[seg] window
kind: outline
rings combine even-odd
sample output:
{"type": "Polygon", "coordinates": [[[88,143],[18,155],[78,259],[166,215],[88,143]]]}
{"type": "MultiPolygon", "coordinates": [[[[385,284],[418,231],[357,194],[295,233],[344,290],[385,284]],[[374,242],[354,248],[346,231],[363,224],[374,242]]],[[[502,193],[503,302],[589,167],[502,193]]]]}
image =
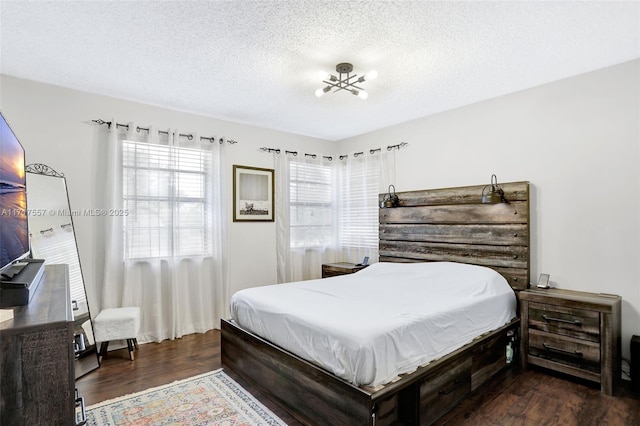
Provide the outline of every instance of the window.
{"type": "Polygon", "coordinates": [[[379,215],[378,197],[380,184],[380,156],[328,165],[324,164],[291,161],[289,165],[290,200],[290,243],[292,248],[326,247],[331,245],[346,248],[355,248],[378,249],[379,215]],[[338,197],[334,189],[334,182],[336,182],[338,197]]]}
{"type": "Polygon", "coordinates": [[[379,157],[370,157],[365,159],[352,161],[340,165],[339,189],[340,201],[338,212],[339,219],[338,242],[339,247],[364,248],[377,249],[379,236],[379,208],[378,203],[379,185],[379,157]]]}
{"type": "Polygon", "coordinates": [[[333,220],[332,185],[333,176],[332,169],[327,165],[291,161],[289,165],[290,200],[290,244],[292,248],[305,248],[322,247],[331,245],[333,234],[333,220]]]}
{"type": "Polygon", "coordinates": [[[124,209],[129,213],[125,218],[125,259],[132,259],[203,255],[210,254],[209,243],[211,238],[210,213],[207,196],[210,191],[208,178],[211,166],[210,153],[201,150],[127,141],[123,141],[123,189],[124,209]]]}

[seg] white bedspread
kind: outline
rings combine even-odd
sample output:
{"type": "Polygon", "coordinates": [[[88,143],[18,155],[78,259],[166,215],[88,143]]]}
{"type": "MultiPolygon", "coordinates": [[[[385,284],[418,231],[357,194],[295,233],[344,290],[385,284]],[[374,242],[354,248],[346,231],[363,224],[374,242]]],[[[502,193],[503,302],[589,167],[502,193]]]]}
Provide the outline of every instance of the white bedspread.
{"type": "Polygon", "coordinates": [[[233,320],[246,329],[354,384],[375,386],[389,382],[397,376],[444,355],[468,343],[481,334],[498,328],[514,318],[516,313],[516,296],[503,277],[489,268],[448,262],[427,263],[376,263],[354,274],[323,279],[245,289],[234,294],[231,300],[231,313],[233,320]]]}

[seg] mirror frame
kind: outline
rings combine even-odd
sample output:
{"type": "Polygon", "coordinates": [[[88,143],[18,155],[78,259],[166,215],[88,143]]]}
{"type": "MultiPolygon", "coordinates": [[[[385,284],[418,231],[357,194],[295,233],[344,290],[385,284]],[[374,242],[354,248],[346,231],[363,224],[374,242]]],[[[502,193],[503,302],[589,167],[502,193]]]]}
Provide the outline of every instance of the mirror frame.
{"type": "MultiPolygon", "coordinates": [[[[100,363],[95,336],[93,332],[93,320],[87,296],[86,286],[78,249],[74,223],[73,222],[73,214],[69,214],[69,219],[74,242],[75,253],[77,260],[87,307],[87,314],[77,319],[75,312],[78,309],[77,302],[73,300],[70,301],[74,315],[74,345],[75,355],[74,368],[75,380],[100,367],[100,363]],[[83,336],[88,332],[82,328],[82,324],[87,321],[87,316],[90,322],[93,345],[88,345],[83,336]]],[[[66,200],[64,200],[69,212],[71,209],[67,185],[65,176],[45,164],[39,163],[34,163],[26,166],[24,171],[27,173],[59,179],[62,179],[66,200]]],[[[30,235],[35,234],[36,230],[32,228],[30,223],[29,230],[30,235]]],[[[27,205],[29,205],[29,186],[27,182],[27,205]]]]}

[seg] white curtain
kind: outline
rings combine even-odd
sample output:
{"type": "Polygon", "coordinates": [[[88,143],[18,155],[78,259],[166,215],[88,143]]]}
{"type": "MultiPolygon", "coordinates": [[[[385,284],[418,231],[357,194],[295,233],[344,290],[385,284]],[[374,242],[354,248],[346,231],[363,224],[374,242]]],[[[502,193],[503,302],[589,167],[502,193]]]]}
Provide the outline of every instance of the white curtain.
{"type": "MultiPolygon", "coordinates": [[[[106,227],[106,250],[102,291],[102,308],[129,306],[140,306],[142,311],[141,328],[138,338],[142,341],[159,341],[219,327],[220,318],[228,316],[229,283],[226,254],[227,234],[224,226],[227,209],[222,209],[222,200],[226,200],[227,183],[223,167],[225,146],[200,139],[199,135],[193,134],[191,139],[180,135],[179,130],[169,130],[167,135],[159,135],[158,129],[138,130],[136,123],[128,123],[128,127],[117,127],[113,119],[108,139],[107,178],[103,205],[109,209],[125,211],[126,216],[108,216],[106,227]],[[144,179],[144,173],[138,175],[133,183],[130,177],[124,184],[129,185],[127,192],[152,193],[166,198],[166,202],[144,202],[144,197],[123,202],[123,160],[129,164],[140,151],[146,160],[134,159],[140,161],[158,162],[163,152],[170,152],[172,157],[179,157],[186,151],[181,148],[193,149],[196,157],[210,162],[209,173],[199,179],[204,179],[204,205],[202,217],[207,237],[195,238],[203,250],[190,255],[193,233],[203,232],[195,229],[185,231],[195,219],[185,209],[193,209],[193,204],[177,202],[191,197],[176,180],[194,179],[192,173],[175,173],[167,179],[171,172],[157,171],[150,167],[148,173],[152,178],[144,179]],[[132,229],[136,221],[156,222],[163,226],[132,229]],[[157,231],[168,222],[172,223],[166,237],[157,231]],[[127,148],[127,155],[123,157],[123,142],[127,148]],[[134,155],[129,151],[136,146],[134,155]],[[151,229],[145,235],[144,229],[151,229]]],[[[170,161],[182,161],[171,157],[170,161]]]]}
{"type": "Polygon", "coordinates": [[[297,156],[274,154],[276,177],[277,270],[279,283],[321,278],[321,264],[341,261],[358,263],[367,255],[372,263],[378,260],[378,194],[385,192],[395,178],[395,153],[377,151],[373,154],[351,155],[345,160],[340,160],[334,156],[332,162],[321,156],[297,156]]]}
{"type": "Polygon", "coordinates": [[[277,283],[293,282],[293,266],[291,263],[290,242],[290,222],[289,218],[290,214],[289,171],[289,164],[287,156],[274,153],[275,175],[275,208],[276,242],[277,274],[277,283]]]}
{"type": "Polygon", "coordinates": [[[371,263],[378,261],[379,247],[379,206],[378,197],[380,193],[387,193],[389,185],[393,184],[395,180],[395,150],[387,151],[377,150],[373,154],[367,153],[356,156],[351,155],[344,160],[339,161],[336,167],[337,183],[338,188],[337,199],[338,225],[336,229],[337,255],[341,261],[360,263],[366,255],[371,263]]]}
{"type": "Polygon", "coordinates": [[[317,278],[321,278],[321,264],[335,261],[334,223],[336,219],[333,196],[335,192],[335,163],[321,157],[281,155],[275,154],[276,182],[277,264],[278,282],[282,283],[317,278]]]}

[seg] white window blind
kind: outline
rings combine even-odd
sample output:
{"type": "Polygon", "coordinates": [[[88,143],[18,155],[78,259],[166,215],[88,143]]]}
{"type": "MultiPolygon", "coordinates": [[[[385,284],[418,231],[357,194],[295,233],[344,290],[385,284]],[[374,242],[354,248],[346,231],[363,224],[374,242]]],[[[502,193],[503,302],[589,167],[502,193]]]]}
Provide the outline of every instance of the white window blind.
{"type": "Polygon", "coordinates": [[[339,247],[377,248],[379,236],[379,214],[378,197],[380,184],[379,167],[377,159],[371,157],[365,160],[349,162],[341,165],[341,171],[338,184],[340,197],[338,212],[339,221],[338,242],[339,247]]]}
{"type": "Polygon", "coordinates": [[[124,209],[129,212],[125,219],[125,259],[131,259],[202,255],[209,254],[209,242],[211,237],[210,210],[207,200],[209,191],[210,153],[201,150],[127,141],[123,141],[123,189],[124,209]]]}
{"type": "Polygon", "coordinates": [[[327,246],[331,244],[333,235],[333,219],[332,184],[333,176],[332,169],[328,166],[321,164],[291,161],[289,167],[290,201],[290,244],[292,248],[307,248],[327,246]]]}

